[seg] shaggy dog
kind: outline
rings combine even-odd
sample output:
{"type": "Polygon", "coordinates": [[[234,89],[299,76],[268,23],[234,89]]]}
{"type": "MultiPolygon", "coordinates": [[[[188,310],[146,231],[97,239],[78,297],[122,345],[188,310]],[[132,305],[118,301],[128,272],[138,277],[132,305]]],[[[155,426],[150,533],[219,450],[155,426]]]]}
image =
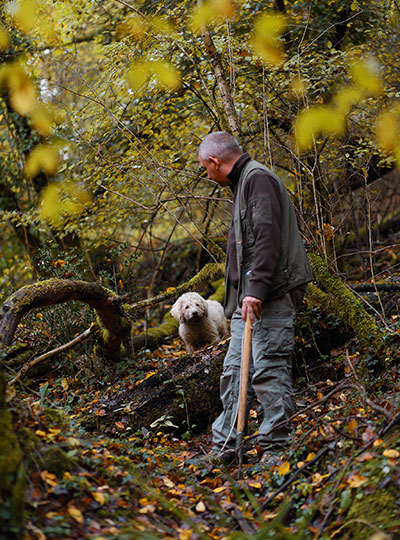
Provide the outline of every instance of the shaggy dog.
{"type": "Polygon", "coordinates": [[[227,324],[222,305],[219,302],[211,300],[204,300],[198,293],[190,292],[182,295],[173,305],[171,311],[171,315],[179,321],[179,334],[185,344],[187,351],[190,353],[196,349],[216,341],[224,336],[227,332],[227,324]]]}

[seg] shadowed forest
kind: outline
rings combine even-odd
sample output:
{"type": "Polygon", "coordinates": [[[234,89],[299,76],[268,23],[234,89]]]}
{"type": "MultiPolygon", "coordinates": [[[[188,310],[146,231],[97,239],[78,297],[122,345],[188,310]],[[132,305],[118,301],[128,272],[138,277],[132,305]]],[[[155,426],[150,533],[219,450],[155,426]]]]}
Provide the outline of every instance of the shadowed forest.
{"type": "Polygon", "coordinates": [[[400,538],[400,353],[400,3],[396,0],[277,0],[264,1],[188,0],[18,0],[0,5],[0,538],[29,540],[64,539],[122,540],[135,539],[360,539],[383,540],[400,538]],[[254,402],[244,443],[244,463],[225,466],[206,460],[211,447],[211,425],[221,410],[219,380],[231,335],[189,354],[178,334],[178,323],[169,311],[185,291],[223,303],[226,242],[231,219],[232,192],[210,180],[198,161],[198,145],[210,131],[230,131],[250,155],[273,170],[283,181],[291,197],[314,275],[297,315],[293,369],[295,407],[292,444],[270,468],[260,464],[262,449],[254,443],[262,417],[261,406],[254,402]]]}

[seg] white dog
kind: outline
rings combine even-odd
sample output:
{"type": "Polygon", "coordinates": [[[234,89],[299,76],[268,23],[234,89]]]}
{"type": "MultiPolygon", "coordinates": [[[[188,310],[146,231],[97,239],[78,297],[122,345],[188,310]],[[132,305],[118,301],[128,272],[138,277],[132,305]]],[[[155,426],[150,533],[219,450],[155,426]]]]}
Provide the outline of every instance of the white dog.
{"type": "Polygon", "coordinates": [[[205,300],[197,292],[190,292],[182,295],[173,305],[171,311],[171,315],[179,321],[179,334],[185,344],[187,351],[190,353],[196,349],[216,341],[227,334],[227,323],[222,306],[219,302],[212,300],[205,300]]]}

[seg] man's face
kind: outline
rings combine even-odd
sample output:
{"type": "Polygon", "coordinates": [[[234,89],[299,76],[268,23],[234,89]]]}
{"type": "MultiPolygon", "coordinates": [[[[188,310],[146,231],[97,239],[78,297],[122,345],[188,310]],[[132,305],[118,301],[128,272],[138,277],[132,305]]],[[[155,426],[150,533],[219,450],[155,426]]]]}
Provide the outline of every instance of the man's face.
{"type": "Polygon", "coordinates": [[[229,172],[231,167],[220,160],[220,159],[210,156],[209,160],[203,160],[199,155],[199,162],[202,168],[206,169],[207,173],[209,179],[213,180],[222,186],[227,186],[231,185],[231,181],[226,176],[229,172]]]}

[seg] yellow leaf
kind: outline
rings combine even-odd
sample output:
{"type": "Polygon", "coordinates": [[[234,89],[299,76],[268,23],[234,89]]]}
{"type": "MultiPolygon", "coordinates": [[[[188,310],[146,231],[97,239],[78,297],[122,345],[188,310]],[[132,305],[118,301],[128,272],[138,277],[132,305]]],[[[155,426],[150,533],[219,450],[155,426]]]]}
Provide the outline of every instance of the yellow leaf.
{"type": "Polygon", "coordinates": [[[394,459],[400,457],[400,452],[394,449],[386,449],[388,450],[384,450],[383,455],[386,457],[394,459]]]}
{"type": "Polygon", "coordinates": [[[19,27],[25,32],[30,32],[34,27],[36,23],[36,15],[38,11],[39,7],[37,3],[33,0],[23,0],[18,3],[18,9],[14,14],[14,18],[19,27]]]}
{"type": "Polygon", "coordinates": [[[285,58],[285,55],[283,49],[283,43],[280,37],[282,33],[285,29],[287,24],[285,17],[281,14],[265,13],[258,18],[254,26],[254,31],[251,40],[252,47],[257,55],[265,62],[278,66],[282,64],[285,58]]]}
{"type": "Polygon", "coordinates": [[[68,512],[74,520],[81,524],[84,522],[84,518],[82,512],[78,509],[76,507],[70,506],[67,510],[68,512]]]}
{"type": "Polygon", "coordinates": [[[349,113],[352,107],[360,102],[363,96],[363,94],[359,88],[352,86],[348,86],[339,90],[334,97],[333,101],[338,111],[345,115],[349,113]]]}
{"type": "Polygon", "coordinates": [[[303,110],[299,115],[295,123],[294,129],[297,142],[300,151],[309,150],[311,149],[316,139],[321,135],[341,135],[345,130],[346,124],[344,115],[330,106],[320,105],[316,105],[307,110],[303,110]]]}
{"type": "Polygon", "coordinates": [[[47,435],[44,431],[40,430],[36,430],[35,433],[37,436],[41,437],[45,437],[47,435]]]}
{"type": "Polygon", "coordinates": [[[376,125],[376,138],[379,145],[387,154],[393,154],[398,144],[399,140],[400,131],[399,126],[399,115],[396,115],[393,111],[388,111],[381,114],[378,117],[376,125]]]}
{"type": "Polygon", "coordinates": [[[308,462],[312,460],[315,456],[316,454],[314,452],[310,452],[307,456],[305,461],[308,462]]]}
{"type": "Polygon", "coordinates": [[[66,390],[70,387],[69,386],[68,382],[66,378],[63,378],[61,381],[61,385],[64,390],[66,390]]]}
{"type": "Polygon", "coordinates": [[[57,150],[52,146],[48,144],[41,144],[34,147],[27,157],[25,165],[25,173],[29,178],[33,178],[41,171],[45,172],[46,174],[50,176],[54,175],[57,171],[59,163],[59,155],[57,150]]]}
{"type": "Polygon", "coordinates": [[[152,63],[151,67],[159,82],[163,85],[174,91],[180,88],[181,84],[180,75],[178,71],[170,64],[156,61],[152,63]]]}
{"type": "Polygon", "coordinates": [[[91,195],[75,183],[71,181],[66,181],[62,183],[54,182],[48,185],[41,193],[40,208],[40,216],[52,225],[56,227],[62,226],[66,217],[71,216],[76,216],[80,214],[85,206],[91,202],[91,195]]]}
{"type": "Polygon", "coordinates": [[[299,76],[298,76],[293,79],[291,86],[291,91],[294,95],[295,97],[300,98],[305,96],[307,92],[307,89],[305,81],[299,76]]]}
{"type": "Polygon", "coordinates": [[[354,63],[351,68],[351,72],[354,83],[360,87],[367,95],[379,95],[382,91],[382,87],[378,72],[379,72],[379,67],[377,63],[374,59],[368,59],[366,60],[362,60],[354,63]]]}
{"type": "Polygon", "coordinates": [[[285,475],[289,472],[290,468],[290,466],[289,462],[285,461],[280,466],[278,472],[280,476],[284,476],[285,475]]]}
{"type": "Polygon", "coordinates": [[[3,25],[0,22],[0,50],[5,50],[9,47],[10,43],[10,39],[8,33],[3,25]]]}
{"type": "Polygon", "coordinates": [[[383,440],[382,439],[378,439],[374,441],[373,446],[375,447],[379,446],[383,444],[383,440]]]}
{"type": "Polygon", "coordinates": [[[44,137],[48,137],[52,134],[53,130],[53,122],[51,117],[47,109],[43,104],[39,104],[33,111],[30,116],[33,125],[36,130],[44,137]]]}
{"type": "Polygon", "coordinates": [[[165,485],[169,488],[174,488],[175,486],[175,484],[166,476],[165,475],[162,479],[164,484],[165,485]]]}
{"type": "Polygon", "coordinates": [[[150,504],[139,509],[139,513],[144,514],[150,513],[154,513],[156,509],[156,508],[154,505],[150,504]]]}
{"type": "Polygon", "coordinates": [[[150,18],[150,23],[152,28],[160,33],[167,35],[171,35],[175,32],[173,25],[167,20],[163,18],[157,17],[154,17],[150,18]]]}
{"type": "Polygon", "coordinates": [[[359,487],[364,484],[367,480],[367,478],[357,473],[353,473],[347,478],[347,482],[350,487],[355,488],[359,487]]]}
{"type": "Polygon", "coordinates": [[[195,508],[196,508],[196,511],[200,513],[205,511],[206,509],[205,505],[203,501],[199,501],[201,502],[198,502],[195,508]]]}
{"type": "Polygon", "coordinates": [[[262,488],[262,484],[259,481],[255,480],[249,480],[248,485],[256,489],[260,489],[262,488]]]}
{"type": "Polygon", "coordinates": [[[201,32],[205,27],[223,23],[224,22],[235,17],[237,10],[236,5],[229,0],[209,0],[200,2],[192,13],[189,24],[192,31],[195,32],[201,32]]]}
{"type": "Polygon", "coordinates": [[[356,429],[358,425],[356,419],[352,419],[349,423],[348,426],[349,431],[353,434],[354,434],[355,430],[356,429]]]}
{"type": "Polygon", "coordinates": [[[105,496],[102,492],[98,491],[92,492],[92,494],[95,501],[99,503],[100,505],[104,505],[104,504],[106,500],[105,496]]]}
{"type": "Polygon", "coordinates": [[[143,62],[133,64],[127,73],[126,76],[128,83],[132,90],[135,91],[141,88],[146,82],[148,78],[148,71],[147,67],[143,62]]]}
{"type": "Polygon", "coordinates": [[[118,39],[124,36],[130,36],[139,41],[145,36],[149,29],[149,25],[145,18],[139,15],[134,15],[127,20],[119,25],[118,26],[116,31],[118,39]]]}
{"type": "Polygon", "coordinates": [[[213,490],[215,494],[216,493],[220,493],[226,490],[228,488],[225,486],[221,486],[217,488],[216,488],[213,490]]]}
{"type": "Polygon", "coordinates": [[[22,115],[27,115],[33,111],[37,104],[37,98],[38,96],[36,87],[32,81],[27,75],[23,69],[15,67],[6,68],[8,72],[7,74],[8,86],[10,93],[10,104],[15,111],[22,115]]]}
{"type": "Polygon", "coordinates": [[[58,485],[58,481],[56,476],[54,474],[50,473],[47,471],[42,471],[40,474],[41,477],[43,481],[45,481],[49,486],[54,487],[58,485]]]}

